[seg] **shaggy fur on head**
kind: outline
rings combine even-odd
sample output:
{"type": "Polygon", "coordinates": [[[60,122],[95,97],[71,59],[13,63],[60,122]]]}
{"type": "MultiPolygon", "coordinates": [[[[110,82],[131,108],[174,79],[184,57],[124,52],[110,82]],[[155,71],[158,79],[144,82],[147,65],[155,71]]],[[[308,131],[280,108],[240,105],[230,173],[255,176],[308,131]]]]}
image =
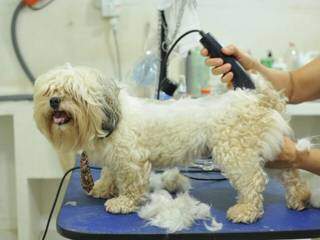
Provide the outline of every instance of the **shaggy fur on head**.
{"type": "Polygon", "coordinates": [[[70,167],[74,161],[69,161],[74,155],[65,157],[68,152],[73,153],[88,146],[88,144],[93,143],[96,138],[103,138],[113,130],[119,121],[121,114],[119,106],[119,89],[113,81],[109,80],[108,85],[101,74],[96,70],[83,67],[73,68],[67,65],[66,67],[53,70],[43,75],[38,78],[35,85],[34,102],[34,115],[37,125],[40,130],[49,140],[60,154],[66,158],[63,162],[65,168],[70,167]],[[54,110],[50,107],[49,102],[52,97],[57,97],[61,98],[61,103],[58,110],[65,112],[70,120],[68,123],[59,125],[53,122],[54,110]]]}
{"type": "MultiPolygon", "coordinates": [[[[74,152],[81,149],[86,151],[91,160],[105,167],[91,194],[96,197],[109,197],[105,204],[107,211],[114,213],[129,213],[137,210],[144,195],[149,189],[149,177],[152,167],[169,167],[189,163],[209,149],[215,160],[238,193],[237,203],[228,210],[227,217],[234,222],[252,223],[263,215],[263,192],[268,179],[263,167],[265,162],[273,160],[281,151],[284,136],[292,136],[291,130],[281,114],[286,104],[280,95],[264,82],[256,83],[257,91],[236,90],[217,97],[212,96],[199,99],[186,99],[162,102],[135,98],[128,95],[124,89],[119,89],[114,82],[104,78],[97,70],[79,67],[61,67],[53,70],[37,79],[34,97],[35,101],[34,114],[37,125],[42,133],[47,137],[57,150],[64,166],[69,166],[74,158],[74,152]],[[58,97],[61,101],[58,109],[53,110],[49,103],[53,97],[58,97]]],[[[287,192],[287,207],[300,210],[304,208],[309,197],[307,188],[300,180],[297,170],[285,170],[283,179],[287,192]]]]}

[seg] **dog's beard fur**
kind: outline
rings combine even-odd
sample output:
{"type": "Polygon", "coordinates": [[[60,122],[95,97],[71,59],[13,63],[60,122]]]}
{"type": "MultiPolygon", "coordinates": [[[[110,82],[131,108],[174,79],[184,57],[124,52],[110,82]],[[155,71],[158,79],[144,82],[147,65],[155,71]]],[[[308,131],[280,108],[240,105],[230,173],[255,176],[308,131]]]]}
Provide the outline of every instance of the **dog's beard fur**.
{"type": "Polygon", "coordinates": [[[120,118],[120,112],[118,100],[119,90],[113,81],[106,81],[98,71],[91,69],[66,67],[53,70],[41,76],[37,79],[35,87],[34,100],[35,104],[34,109],[34,118],[39,129],[43,133],[59,152],[76,151],[82,149],[96,138],[102,138],[111,133],[116,126],[120,118]],[[54,121],[54,111],[50,106],[49,102],[52,97],[59,97],[61,100],[58,110],[65,113],[68,121],[60,125],[54,121]],[[92,83],[92,81],[98,81],[100,84],[92,83]]]}

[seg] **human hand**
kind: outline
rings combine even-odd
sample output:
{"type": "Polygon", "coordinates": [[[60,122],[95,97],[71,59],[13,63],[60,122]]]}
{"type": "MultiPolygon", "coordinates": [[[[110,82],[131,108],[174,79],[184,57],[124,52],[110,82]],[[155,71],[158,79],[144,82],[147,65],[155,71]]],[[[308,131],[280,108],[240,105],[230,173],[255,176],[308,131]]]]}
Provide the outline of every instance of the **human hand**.
{"type": "Polygon", "coordinates": [[[302,159],[301,156],[302,152],[297,151],[296,147],[296,143],[294,142],[290,139],[286,137],[284,137],[284,143],[283,141],[282,151],[278,156],[276,160],[267,162],[265,166],[269,168],[276,169],[295,168],[299,168],[302,159]]]}
{"type": "MultiPolygon", "coordinates": [[[[228,86],[232,86],[233,73],[231,67],[232,69],[231,64],[223,62],[223,59],[209,56],[208,50],[205,48],[201,49],[201,54],[206,57],[208,57],[206,61],[206,64],[211,67],[213,67],[211,71],[215,75],[219,75],[223,74],[222,78],[222,82],[224,82],[228,84],[228,86]]],[[[239,62],[245,70],[255,70],[256,67],[259,63],[253,58],[248,54],[239,49],[235,46],[233,45],[229,45],[229,46],[222,48],[221,51],[226,55],[235,57],[238,62],[239,60],[239,62]]]]}

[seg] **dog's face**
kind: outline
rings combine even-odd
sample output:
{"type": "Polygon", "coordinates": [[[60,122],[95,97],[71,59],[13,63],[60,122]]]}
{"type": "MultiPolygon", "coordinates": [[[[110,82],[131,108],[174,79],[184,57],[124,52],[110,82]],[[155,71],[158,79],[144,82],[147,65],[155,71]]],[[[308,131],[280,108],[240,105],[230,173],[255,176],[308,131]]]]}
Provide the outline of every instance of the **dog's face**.
{"type": "Polygon", "coordinates": [[[113,131],[119,121],[120,115],[119,101],[118,97],[119,93],[119,89],[113,81],[104,79],[98,71],[90,68],[66,66],[52,70],[38,78],[35,85],[34,98],[34,117],[39,130],[44,134],[57,150],[64,151],[76,151],[82,149],[94,139],[105,137],[113,131]]]}

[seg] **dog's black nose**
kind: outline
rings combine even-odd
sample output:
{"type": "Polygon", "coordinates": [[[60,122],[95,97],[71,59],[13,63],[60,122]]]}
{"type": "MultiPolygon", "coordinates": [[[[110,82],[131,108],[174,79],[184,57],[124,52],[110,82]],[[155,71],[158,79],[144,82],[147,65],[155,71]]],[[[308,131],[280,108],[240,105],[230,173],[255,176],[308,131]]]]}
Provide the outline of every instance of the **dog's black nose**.
{"type": "Polygon", "coordinates": [[[52,97],[50,100],[50,104],[51,108],[53,108],[55,110],[59,108],[59,103],[60,105],[61,99],[58,97],[52,97]]]}

